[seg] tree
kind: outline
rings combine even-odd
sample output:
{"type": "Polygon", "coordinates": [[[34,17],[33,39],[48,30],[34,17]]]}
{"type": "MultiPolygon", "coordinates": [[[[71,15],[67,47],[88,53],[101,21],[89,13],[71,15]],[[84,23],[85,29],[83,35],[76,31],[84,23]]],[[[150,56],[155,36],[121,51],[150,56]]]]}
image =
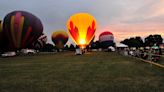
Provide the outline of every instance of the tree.
{"type": "Polygon", "coordinates": [[[161,36],[162,35],[149,35],[149,36],[145,38],[145,45],[148,46],[153,46],[155,43],[157,45],[162,44],[163,40],[161,36]]]}
{"type": "Polygon", "coordinates": [[[75,51],[75,47],[72,43],[69,48],[70,51],[75,51]]]}
{"type": "Polygon", "coordinates": [[[100,47],[100,42],[98,41],[91,43],[91,49],[99,49],[100,47]]]}
{"type": "Polygon", "coordinates": [[[42,51],[43,50],[44,51],[53,52],[55,48],[52,44],[48,43],[43,47],[42,51]]]}
{"type": "Polygon", "coordinates": [[[68,45],[65,45],[64,50],[68,50],[69,49],[68,45]]]}
{"type": "Polygon", "coordinates": [[[126,39],[120,42],[122,43],[129,46],[130,47],[137,47],[137,48],[145,46],[144,45],[144,43],[141,37],[137,36],[138,37],[132,37],[128,39],[126,39]]]}
{"type": "Polygon", "coordinates": [[[142,38],[138,36],[135,38],[138,42],[137,47],[144,47],[144,43],[142,38]]]}

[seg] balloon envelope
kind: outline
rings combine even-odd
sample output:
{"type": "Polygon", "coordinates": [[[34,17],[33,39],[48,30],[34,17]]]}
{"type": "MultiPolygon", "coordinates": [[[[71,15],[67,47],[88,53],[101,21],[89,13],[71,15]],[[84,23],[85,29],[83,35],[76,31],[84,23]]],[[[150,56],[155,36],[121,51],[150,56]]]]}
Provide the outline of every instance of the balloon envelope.
{"type": "Polygon", "coordinates": [[[32,44],[35,49],[40,49],[44,47],[47,41],[47,36],[44,34],[43,34],[36,40],[38,41],[36,41],[32,44]]]}
{"type": "Polygon", "coordinates": [[[3,38],[2,29],[2,21],[0,19],[0,52],[2,50],[2,46],[3,42],[2,43],[3,38]]]}
{"type": "Polygon", "coordinates": [[[0,32],[2,32],[2,21],[0,19],[0,32]]]}
{"type": "Polygon", "coordinates": [[[102,32],[99,36],[99,41],[101,45],[102,48],[108,48],[108,47],[113,45],[114,44],[113,40],[114,42],[114,37],[112,33],[108,31],[104,31],[106,32],[102,32]]]}
{"type": "MultiPolygon", "coordinates": [[[[0,42],[2,41],[2,36],[4,36],[2,35],[2,21],[0,20],[0,42]]],[[[1,44],[1,43],[0,43],[1,44]]]]}
{"type": "Polygon", "coordinates": [[[51,36],[52,40],[56,46],[56,47],[60,49],[64,48],[64,45],[67,43],[68,39],[68,34],[64,31],[61,30],[53,32],[52,37],[51,36]]]}
{"type": "Polygon", "coordinates": [[[37,17],[30,13],[23,11],[14,11],[10,13],[5,16],[3,25],[4,31],[4,32],[7,36],[8,40],[10,41],[9,44],[9,48],[10,50],[14,50],[28,47],[29,46],[35,41],[36,41],[41,34],[42,34],[43,30],[43,26],[41,22],[37,17]]]}
{"type": "Polygon", "coordinates": [[[91,15],[86,13],[78,13],[73,15],[68,19],[67,26],[67,28],[69,32],[69,33],[73,40],[76,44],[77,45],[81,47],[81,48],[85,48],[87,44],[88,46],[90,42],[93,38],[96,30],[96,22],[95,18],[91,15]]]}

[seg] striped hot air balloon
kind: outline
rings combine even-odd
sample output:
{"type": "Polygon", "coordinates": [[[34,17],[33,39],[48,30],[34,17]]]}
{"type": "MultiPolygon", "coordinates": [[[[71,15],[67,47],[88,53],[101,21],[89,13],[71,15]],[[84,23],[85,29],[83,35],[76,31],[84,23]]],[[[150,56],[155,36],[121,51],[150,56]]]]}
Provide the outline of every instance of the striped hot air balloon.
{"type": "Polygon", "coordinates": [[[95,18],[91,15],[86,13],[79,13],[72,15],[68,20],[67,24],[67,28],[69,33],[73,40],[76,44],[77,45],[81,48],[85,48],[88,44],[89,46],[89,44],[93,38],[96,30],[96,22],[95,18]]]}
{"type": "MultiPolygon", "coordinates": [[[[2,21],[0,20],[0,42],[2,41],[2,36],[4,35],[2,34],[2,21]]],[[[0,43],[1,44],[1,43],[0,43]]]]}
{"type": "Polygon", "coordinates": [[[58,49],[63,49],[65,44],[67,43],[68,39],[68,35],[65,31],[61,30],[53,32],[52,37],[51,37],[53,42],[56,46],[58,49]]]}
{"type": "Polygon", "coordinates": [[[0,19],[0,52],[3,48],[2,47],[3,41],[2,43],[3,38],[2,29],[2,21],[0,19]]]}
{"type": "Polygon", "coordinates": [[[33,48],[38,49],[40,49],[44,47],[47,41],[47,36],[44,34],[43,34],[36,40],[38,41],[36,41],[32,44],[33,46],[33,48]]]}
{"type": "Polygon", "coordinates": [[[113,33],[112,33],[108,31],[104,31],[106,32],[102,32],[99,36],[99,41],[102,48],[108,48],[109,46],[113,46],[114,42],[114,38],[113,33]]]}
{"type": "Polygon", "coordinates": [[[2,20],[0,20],[0,32],[2,32],[2,20]]]}
{"type": "Polygon", "coordinates": [[[37,17],[30,13],[23,11],[14,11],[10,13],[5,16],[3,25],[4,33],[6,34],[9,41],[9,47],[7,47],[11,50],[15,50],[19,49],[26,48],[29,46],[31,46],[31,44],[39,38],[43,31],[43,26],[41,22],[37,17]]]}

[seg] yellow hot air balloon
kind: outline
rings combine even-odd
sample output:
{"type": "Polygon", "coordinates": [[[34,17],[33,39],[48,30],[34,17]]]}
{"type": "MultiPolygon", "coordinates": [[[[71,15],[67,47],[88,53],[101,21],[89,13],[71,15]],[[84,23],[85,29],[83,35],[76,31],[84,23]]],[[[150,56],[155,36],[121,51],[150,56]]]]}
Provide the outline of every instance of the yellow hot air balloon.
{"type": "Polygon", "coordinates": [[[79,13],[72,15],[68,20],[67,25],[66,25],[70,35],[75,43],[77,43],[75,44],[81,47],[79,48],[85,48],[90,42],[93,38],[96,30],[96,22],[95,18],[91,15],[86,13],[79,13]]]}

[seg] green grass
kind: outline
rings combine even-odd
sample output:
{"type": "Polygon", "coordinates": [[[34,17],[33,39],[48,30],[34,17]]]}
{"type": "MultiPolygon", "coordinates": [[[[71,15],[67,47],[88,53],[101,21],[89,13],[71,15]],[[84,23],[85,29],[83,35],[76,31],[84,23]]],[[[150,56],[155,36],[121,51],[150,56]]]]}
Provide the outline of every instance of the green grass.
{"type": "Polygon", "coordinates": [[[9,58],[0,58],[0,92],[164,92],[164,69],[153,66],[147,63],[142,62],[129,57],[125,57],[120,55],[116,53],[98,52],[91,52],[84,54],[86,55],[75,56],[73,52],[63,52],[65,53],[49,54],[42,54],[31,56],[21,56],[9,58]]]}
{"type": "Polygon", "coordinates": [[[159,62],[160,64],[164,65],[164,56],[162,57],[161,57],[159,62]]]}

